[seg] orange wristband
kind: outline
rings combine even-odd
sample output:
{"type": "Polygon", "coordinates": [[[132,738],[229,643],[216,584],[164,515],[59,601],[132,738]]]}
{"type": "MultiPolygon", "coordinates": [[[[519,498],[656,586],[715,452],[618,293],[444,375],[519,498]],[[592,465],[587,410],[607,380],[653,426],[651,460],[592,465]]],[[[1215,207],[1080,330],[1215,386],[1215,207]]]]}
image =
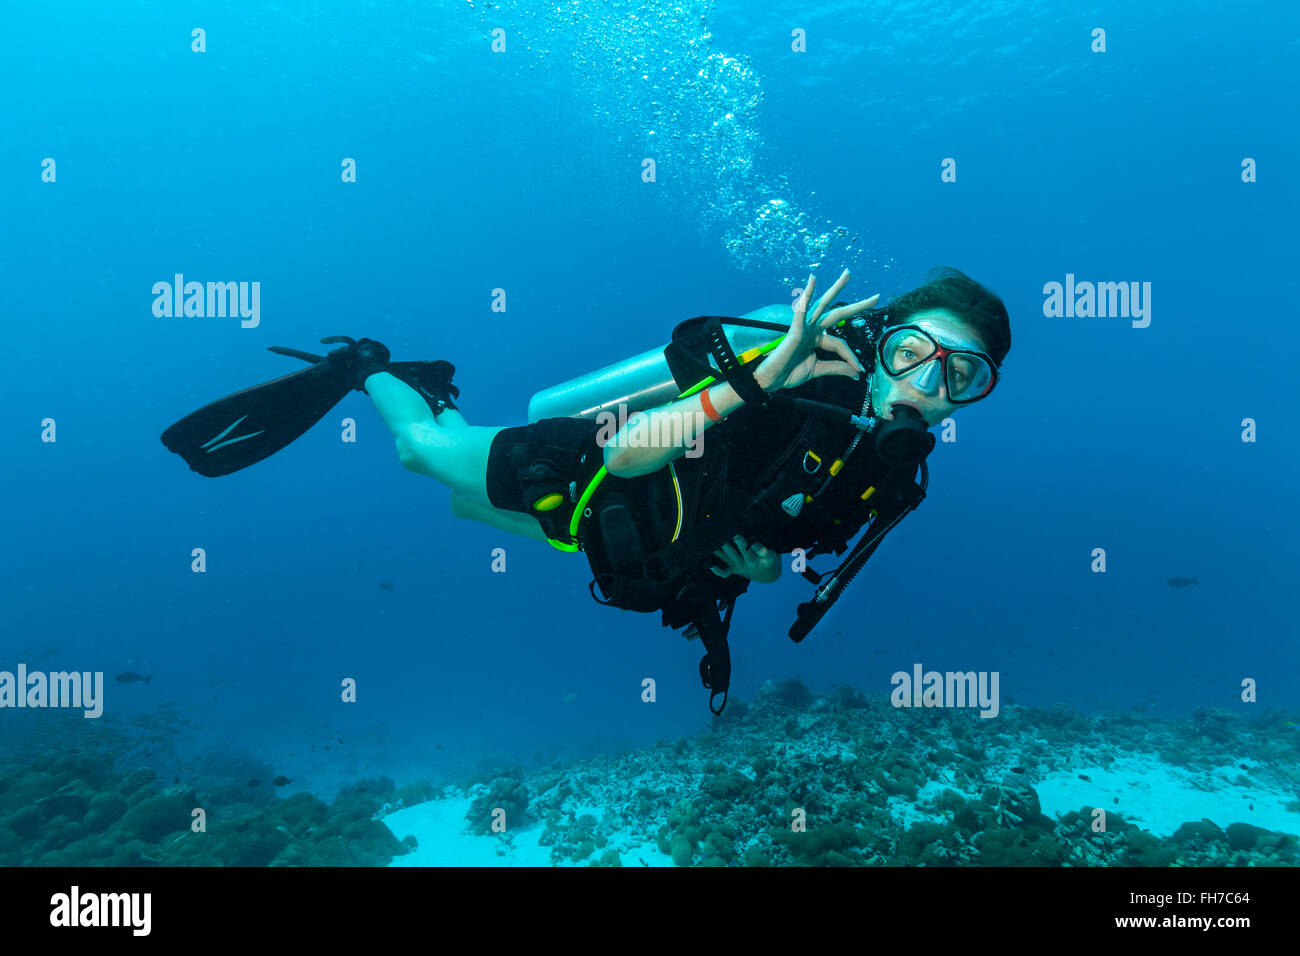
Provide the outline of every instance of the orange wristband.
{"type": "Polygon", "coordinates": [[[718,422],[723,420],[723,416],[719,414],[709,398],[709,391],[707,388],[700,392],[701,404],[704,412],[711,421],[718,422]]]}

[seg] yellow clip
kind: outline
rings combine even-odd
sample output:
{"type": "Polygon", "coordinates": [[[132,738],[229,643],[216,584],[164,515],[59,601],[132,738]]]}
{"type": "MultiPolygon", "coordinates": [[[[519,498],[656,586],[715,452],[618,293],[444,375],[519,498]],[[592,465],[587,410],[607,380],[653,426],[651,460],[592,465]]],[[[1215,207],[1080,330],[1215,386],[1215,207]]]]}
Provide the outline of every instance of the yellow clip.
{"type": "Polygon", "coordinates": [[[836,459],[829,469],[829,473],[832,477],[836,475],[842,467],[844,463],[842,459],[836,459]]]}
{"type": "Polygon", "coordinates": [[[805,500],[805,504],[813,501],[813,497],[808,495],[804,495],[805,500]]]}
{"type": "Polygon", "coordinates": [[[738,360],[743,364],[747,363],[761,354],[763,353],[760,347],[754,347],[742,353],[738,360]]]}
{"type": "Polygon", "coordinates": [[[859,498],[864,501],[868,499],[877,489],[873,486],[867,489],[859,498]]]}
{"type": "Polygon", "coordinates": [[[535,511],[546,512],[554,509],[560,506],[565,500],[565,496],[554,492],[539,499],[534,503],[533,508],[535,511]]]}

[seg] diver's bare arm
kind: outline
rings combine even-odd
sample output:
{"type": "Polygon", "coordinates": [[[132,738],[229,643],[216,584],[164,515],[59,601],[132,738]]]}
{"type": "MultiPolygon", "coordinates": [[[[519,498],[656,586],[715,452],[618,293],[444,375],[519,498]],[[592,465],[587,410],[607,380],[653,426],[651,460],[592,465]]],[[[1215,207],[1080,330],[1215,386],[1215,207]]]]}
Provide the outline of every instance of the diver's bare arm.
{"type": "MultiPolygon", "coordinates": [[[[603,449],[605,468],[616,477],[632,478],[652,473],[681,457],[699,441],[703,441],[703,432],[714,423],[704,412],[701,395],[697,394],[661,407],[633,414],[603,449]],[[671,436],[672,441],[660,441],[661,436],[671,436]]],[[[708,388],[709,398],[716,412],[724,418],[744,403],[731,385],[724,382],[708,388]]]]}
{"type": "MultiPolygon", "coordinates": [[[[755,381],[764,392],[796,387],[820,375],[847,375],[858,379],[865,370],[844,340],[825,334],[833,325],[861,314],[879,302],[879,295],[845,306],[832,308],[832,302],[850,278],[847,269],[821,298],[809,317],[808,310],[817,281],[811,276],[792,310],[791,327],[772,351],[759,360],[753,373],[755,381]],[[829,361],[818,357],[818,349],[839,356],[829,361]]],[[[604,447],[604,463],[609,472],[619,477],[636,477],[652,473],[687,453],[711,423],[704,413],[700,394],[633,416],[604,447]],[[674,440],[662,441],[663,435],[670,435],[674,440]],[[640,434],[633,440],[632,434],[639,430],[640,434]]],[[[724,418],[744,402],[728,382],[711,386],[707,391],[717,413],[724,418]]]]}

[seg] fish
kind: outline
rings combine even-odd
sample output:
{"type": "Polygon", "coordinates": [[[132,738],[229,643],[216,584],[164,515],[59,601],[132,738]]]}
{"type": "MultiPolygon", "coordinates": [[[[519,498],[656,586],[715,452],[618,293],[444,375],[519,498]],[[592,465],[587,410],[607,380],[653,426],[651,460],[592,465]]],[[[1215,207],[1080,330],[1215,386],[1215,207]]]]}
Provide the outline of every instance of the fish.
{"type": "Polygon", "coordinates": [[[256,779],[251,779],[246,786],[251,789],[260,785],[260,780],[256,779]]]}
{"type": "Polygon", "coordinates": [[[291,778],[282,775],[276,776],[272,782],[275,787],[284,787],[292,782],[291,778]]]}
{"type": "Polygon", "coordinates": [[[393,592],[394,588],[393,583],[384,581],[386,582],[379,582],[379,587],[384,590],[388,592],[393,592]]]}
{"type": "Polygon", "coordinates": [[[567,703],[572,701],[578,696],[578,692],[568,692],[563,695],[561,699],[562,702],[567,703]]]}
{"type": "Polygon", "coordinates": [[[147,684],[151,679],[152,675],[146,676],[131,672],[123,672],[115,675],[115,680],[119,683],[127,683],[144,682],[147,684]]]}
{"type": "Polygon", "coordinates": [[[1197,583],[1197,578],[1174,577],[1168,579],[1167,584],[1172,587],[1179,588],[1186,587],[1197,583]]]}
{"type": "Polygon", "coordinates": [[[1091,782],[1091,778],[1089,776],[1082,774],[1077,775],[1081,781],[1087,782],[1091,782]]]}

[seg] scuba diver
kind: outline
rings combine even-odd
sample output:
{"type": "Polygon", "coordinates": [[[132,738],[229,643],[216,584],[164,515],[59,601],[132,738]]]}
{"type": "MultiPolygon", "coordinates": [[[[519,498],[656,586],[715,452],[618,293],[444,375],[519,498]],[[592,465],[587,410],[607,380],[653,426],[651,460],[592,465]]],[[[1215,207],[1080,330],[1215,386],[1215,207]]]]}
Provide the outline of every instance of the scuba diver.
{"type": "Polygon", "coordinates": [[[270,350],[310,362],[311,366],[213,402],[166,429],[161,440],[201,475],[223,476],[259,461],[297,439],[351,390],[366,391],[392,434],[402,466],[448,486],[453,514],[587,556],[593,577],[588,587],[597,602],[637,612],[661,612],[663,624],[703,643],[706,652],[698,667],[714,715],[725,707],[731,669],[727,639],[736,600],[751,584],[777,581],[785,557],[817,590],[799,609],[788,636],[800,642],[829,610],[884,538],[926,495],[932,426],[993,392],[1011,343],[1008,313],[998,296],[956,269],[939,268],[922,285],[878,308],[879,294],[848,305],[835,300],[850,278],[847,270],[814,305],[814,276],[793,305],[771,306],[741,317],[701,316],[678,324],[671,344],[539,393],[531,400],[528,426],[470,426],[452,401],[460,395],[450,362],[391,362],[388,349],[372,339],[325,338],[340,347],[323,356],[277,346],[270,350]],[[806,564],[813,556],[850,552],[834,571],[819,574],[806,564]]]}

